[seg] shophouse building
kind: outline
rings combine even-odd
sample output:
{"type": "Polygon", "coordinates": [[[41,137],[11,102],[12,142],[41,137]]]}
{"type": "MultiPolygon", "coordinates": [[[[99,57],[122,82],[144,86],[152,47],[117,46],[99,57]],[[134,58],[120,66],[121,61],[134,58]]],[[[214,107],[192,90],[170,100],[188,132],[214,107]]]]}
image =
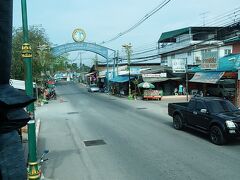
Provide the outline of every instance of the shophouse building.
{"type": "Polygon", "coordinates": [[[202,82],[192,83],[195,81],[191,81],[193,75],[198,71],[209,71],[207,72],[219,71],[218,66],[218,60],[223,57],[233,53],[239,53],[239,39],[238,35],[239,29],[239,24],[235,24],[234,26],[224,27],[190,27],[179,29],[172,31],[162,33],[158,41],[158,50],[160,57],[162,67],[170,68],[173,73],[179,73],[179,77],[183,77],[182,72],[191,76],[189,77],[186,76],[179,81],[175,81],[175,84],[182,83],[186,84],[186,78],[190,79],[188,90],[189,93],[194,93],[198,90],[203,88],[202,85],[207,83],[206,80],[202,79],[202,82]]]}

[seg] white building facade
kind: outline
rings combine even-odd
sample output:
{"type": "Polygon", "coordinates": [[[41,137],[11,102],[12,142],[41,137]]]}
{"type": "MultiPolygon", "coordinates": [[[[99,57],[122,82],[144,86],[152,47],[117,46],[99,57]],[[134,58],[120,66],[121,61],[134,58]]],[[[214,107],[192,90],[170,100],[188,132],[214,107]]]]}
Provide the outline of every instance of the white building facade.
{"type": "Polygon", "coordinates": [[[162,34],[158,42],[158,52],[160,56],[161,66],[173,67],[173,62],[180,61],[184,59],[188,66],[195,66],[200,65],[202,69],[216,69],[217,61],[220,58],[231,53],[233,49],[232,45],[224,45],[223,41],[220,36],[218,38],[219,27],[189,27],[180,29],[163,33],[162,34]]]}

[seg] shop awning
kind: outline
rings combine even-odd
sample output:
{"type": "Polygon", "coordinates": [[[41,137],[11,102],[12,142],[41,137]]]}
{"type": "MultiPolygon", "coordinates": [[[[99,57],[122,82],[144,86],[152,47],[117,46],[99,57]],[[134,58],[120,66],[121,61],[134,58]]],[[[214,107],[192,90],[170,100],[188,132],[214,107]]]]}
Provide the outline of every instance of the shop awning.
{"type": "Polygon", "coordinates": [[[183,78],[179,77],[168,78],[166,77],[143,77],[143,81],[146,82],[154,83],[155,82],[162,82],[170,80],[180,80],[183,78]]]}
{"type": "Polygon", "coordinates": [[[90,73],[84,75],[86,76],[90,76],[96,74],[96,72],[92,72],[90,73]]]}
{"type": "MultiPolygon", "coordinates": [[[[114,82],[121,83],[130,81],[129,80],[129,76],[117,76],[114,78],[109,80],[109,81],[114,82]]],[[[130,79],[133,79],[133,77],[130,77],[130,79]]]]}
{"type": "Polygon", "coordinates": [[[221,78],[224,74],[224,72],[196,72],[193,77],[190,81],[191,82],[207,83],[216,84],[221,78]]]}

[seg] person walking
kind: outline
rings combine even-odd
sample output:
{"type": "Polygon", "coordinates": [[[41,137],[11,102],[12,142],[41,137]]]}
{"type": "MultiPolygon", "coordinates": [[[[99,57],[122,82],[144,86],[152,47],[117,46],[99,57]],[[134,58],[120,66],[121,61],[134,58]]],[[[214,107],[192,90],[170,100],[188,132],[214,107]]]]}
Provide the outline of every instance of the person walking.
{"type": "Polygon", "coordinates": [[[179,95],[183,95],[183,85],[181,84],[179,84],[178,91],[179,95]]]}

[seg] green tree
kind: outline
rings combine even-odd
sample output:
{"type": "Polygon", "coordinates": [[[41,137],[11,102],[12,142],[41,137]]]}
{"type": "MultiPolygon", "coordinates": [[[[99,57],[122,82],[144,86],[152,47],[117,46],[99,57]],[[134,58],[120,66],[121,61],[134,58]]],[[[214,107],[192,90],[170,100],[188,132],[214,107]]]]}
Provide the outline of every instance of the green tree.
{"type": "MultiPolygon", "coordinates": [[[[31,46],[32,50],[33,58],[32,57],[33,63],[32,61],[33,71],[33,78],[38,80],[43,78],[41,76],[42,73],[46,74],[47,70],[53,74],[58,71],[66,71],[67,66],[65,64],[68,60],[68,54],[64,54],[63,56],[55,57],[52,55],[50,50],[51,48],[51,44],[45,32],[45,29],[40,26],[31,26],[29,30],[29,42],[31,46]]],[[[24,64],[21,55],[21,49],[23,42],[23,33],[22,28],[18,28],[13,30],[12,58],[11,77],[10,78],[23,80],[24,78],[24,64]]]]}
{"type": "MultiPolygon", "coordinates": [[[[32,48],[33,60],[32,65],[33,63],[33,78],[37,78],[41,74],[42,68],[40,62],[40,58],[38,52],[38,48],[40,44],[45,44],[49,46],[50,48],[50,43],[43,28],[36,26],[31,26],[29,32],[29,42],[32,48]]],[[[21,49],[23,42],[23,33],[22,28],[18,28],[13,30],[13,34],[12,53],[12,62],[11,77],[15,79],[24,79],[24,64],[21,55],[21,49]]],[[[52,55],[49,53],[51,52],[47,53],[47,58],[48,58],[52,55]]]]}

